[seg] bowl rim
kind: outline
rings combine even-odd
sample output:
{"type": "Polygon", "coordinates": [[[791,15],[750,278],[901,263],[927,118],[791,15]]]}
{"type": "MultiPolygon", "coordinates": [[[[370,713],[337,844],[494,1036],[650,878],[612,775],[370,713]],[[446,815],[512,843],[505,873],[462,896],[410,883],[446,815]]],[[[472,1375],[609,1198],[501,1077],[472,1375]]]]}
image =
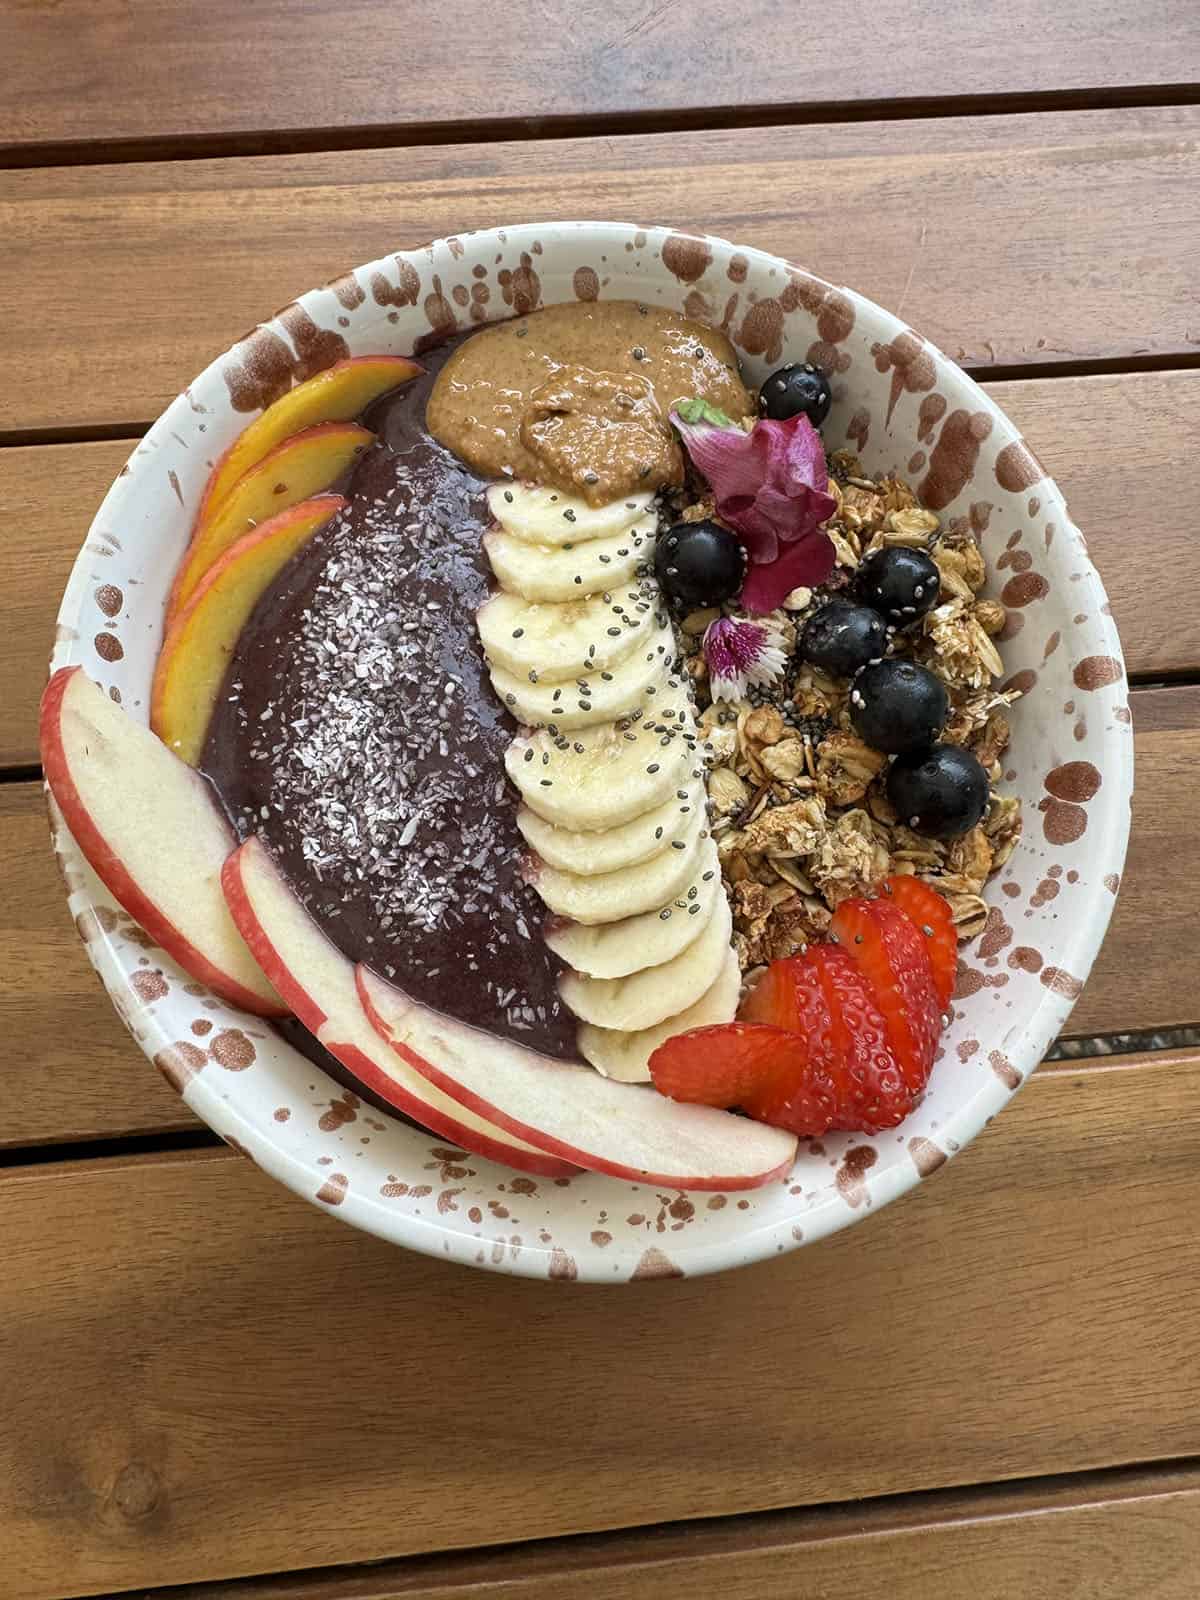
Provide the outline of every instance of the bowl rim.
{"type": "MultiPolygon", "coordinates": [[[[971,1141],[1032,1074],[1071,1010],[1075,997],[1048,988],[1000,1042],[1021,1077],[1012,1087],[994,1073],[939,1124],[938,1138],[948,1160],[971,1141]]],[[[349,1191],[335,1213],[345,1221],[390,1242],[495,1271],[538,1277],[555,1276],[552,1248],[527,1241],[518,1255],[480,1259],[446,1240],[461,1238],[438,1217],[415,1217],[382,1204],[379,1197],[361,1188],[349,1191]]],[[[686,1235],[671,1237],[672,1275],[694,1276],[766,1259],[841,1230],[869,1212],[825,1203],[803,1214],[803,1231],[775,1219],[756,1220],[737,1234],[736,1248],[721,1240],[690,1241],[686,1235]]],[[[187,386],[152,425],[101,502],[74,563],[58,610],[59,631],[50,670],[80,661],[73,636],[93,580],[86,548],[114,518],[145,464],[138,451],[193,423],[187,386]]],[[[315,1197],[327,1171],[268,1140],[206,1074],[197,1074],[187,1085],[186,1103],[211,1128],[299,1196],[326,1211],[315,1197]]],[[[512,249],[536,233],[627,236],[633,229],[659,245],[679,231],[666,226],[611,220],[502,224],[396,251],[348,270],[362,280],[390,270],[397,259],[431,258],[434,253],[486,235],[512,249]]],[[[1132,740],[1108,736],[1104,746],[1104,784],[1109,793],[1101,827],[1089,836],[1089,848],[1120,874],[1128,843],[1133,772],[1132,740]]],[[[84,946],[118,1011],[149,1060],[173,1045],[175,1035],[152,1008],[139,1010],[136,1033],[121,998],[132,999],[130,985],[109,932],[103,929],[84,946]]],[[[1070,972],[1087,977],[1105,934],[1117,896],[1096,885],[1085,916],[1078,916],[1055,952],[1070,972]]],[[[1092,624],[1102,636],[1098,648],[1125,667],[1120,642],[1101,579],[1080,537],[1079,559],[1096,605],[1092,624]]],[[[871,1177],[869,1211],[877,1211],[925,1179],[914,1161],[893,1162],[871,1177]]],[[[814,276],[785,258],[708,233],[687,235],[776,270],[814,276]]],[[[969,386],[980,407],[1016,434],[1015,427],[990,394],[923,335],[917,334],[928,351],[969,386]]],[[[51,828],[60,858],[94,879],[50,796],[51,828]]],[[[579,1259],[573,1280],[610,1283],[631,1281],[628,1273],[613,1274],[613,1252],[600,1261],[579,1259]]],[[[1038,482],[1038,494],[1071,530],[1075,528],[1056,482],[1047,475],[1038,482]]],[[[220,371],[235,353],[240,339],[217,355],[192,381],[193,385],[220,371]]],[[[894,315],[851,288],[840,290],[857,305],[894,321],[894,315]]],[[[76,915],[94,904],[90,887],[70,890],[67,896],[76,915]]],[[[296,306],[323,292],[319,287],[297,297],[296,306]]],[[[657,1275],[635,1270],[633,1277],[657,1275]]]]}

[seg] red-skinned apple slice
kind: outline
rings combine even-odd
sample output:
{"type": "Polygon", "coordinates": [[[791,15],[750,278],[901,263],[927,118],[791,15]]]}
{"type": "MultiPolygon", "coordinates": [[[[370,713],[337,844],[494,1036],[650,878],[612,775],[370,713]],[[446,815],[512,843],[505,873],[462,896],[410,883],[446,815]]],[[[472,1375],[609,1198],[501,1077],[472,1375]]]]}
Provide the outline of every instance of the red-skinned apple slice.
{"type": "Polygon", "coordinates": [[[350,357],[321,372],[282,395],[242,431],[217,462],[207,483],[196,521],[201,523],[223,500],[235,483],[283,440],[317,423],[354,420],[375,399],[419,375],[424,369],[406,357],[382,356],[350,357]]]}
{"type": "Polygon", "coordinates": [[[794,1136],[710,1107],[674,1103],[651,1088],[607,1080],[583,1066],[552,1060],[513,1042],[492,1038],[418,1004],[363,966],[357,968],[358,989],[367,1017],[397,1055],[459,1103],[513,1134],[584,1168],[620,1178],[675,1189],[731,1191],[761,1186],[788,1172],[796,1155],[794,1136]]]}
{"type": "Polygon", "coordinates": [[[540,1176],[561,1177],[576,1171],[576,1166],[506,1132],[486,1118],[462,1106],[401,1059],[379,1036],[366,1016],[356,988],[354,966],[333,945],[300,903],[260,838],[252,837],[228,859],[223,872],[224,893],[233,919],[251,951],[299,1020],[344,1067],[379,1097],[448,1142],[473,1153],[540,1176]]]}
{"type": "Polygon", "coordinates": [[[326,494],[311,498],[266,520],[235,543],[206,573],[165,637],[156,668],[151,699],[151,726],[167,746],[190,765],[197,766],[223,679],[243,628],[265,590],[297,552],[348,503],[343,497],[326,494]]]}
{"type": "Polygon", "coordinates": [[[283,1016],[287,1009],[262,972],[231,920],[221,889],[221,870],[236,841],[203,779],[121,709],[77,666],[54,673],[42,699],[40,741],[46,780],[80,849],[116,900],[185,971],[231,1003],[263,1016],[283,1016]]]}

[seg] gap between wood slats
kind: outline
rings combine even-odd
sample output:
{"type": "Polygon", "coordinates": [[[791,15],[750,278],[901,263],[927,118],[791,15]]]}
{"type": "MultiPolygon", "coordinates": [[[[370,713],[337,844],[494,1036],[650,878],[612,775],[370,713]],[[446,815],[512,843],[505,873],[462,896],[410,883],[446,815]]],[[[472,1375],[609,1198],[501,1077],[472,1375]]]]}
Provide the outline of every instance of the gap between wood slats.
{"type": "Polygon", "coordinates": [[[486,118],[473,121],[271,130],[217,134],[187,134],[105,140],[71,140],[22,146],[0,146],[0,171],[50,166],[113,165],[152,160],[177,160],[350,151],[371,148],[406,148],[519,139],[534,142],[560,138],[762,129],[846,122],[915,120],[1181,106],[1200,103],[1200,83],[1184,82],[1176,84],[1132,86],[1116,89],[1081,89],[862,101],[510,118],[486,118]]]}
{"type": "MultiPolygon", "coordinates": [[[[483,1593],[504,1600],[527,1594],[534,1600],[585,1592],[602,1600],[672,1600],[719,1594],[730,1600],[752,1593],[761,1600],[812,1595],[813,1563],[832,1559],[842,1580],[886,1570],[892,1600],[938,1600],[938,1594],[961,1595],[962,1568],[945,1575],[952,1587],[932,1593],[927,1577],[896,1561],[897,1547],[950,1544],[951,1550],[975,1533],[1000,1531],[1041,1541],[1049,1518],[1060,1525],[1098,1511],[1113,1516],[1135,1503],[1176,1501],[1168,1513],[1179,1541],[1174,1556],[1190,1550],[1200,1512],[1200,1461],[1190,1458],[980,1485],[968,1490],[932,1490],[781,1512],[749,1513],[600,1535],[585,1535],[348,1567],[329,1567],[173,1588],[168,1600],[479,1600],[483,1593]],[[738,1563],[758,1569],[749,1587],[738,1563]]],[[[971,1589],[976,1600],[1017,1595],[1012,1565],[995,1566],[996,1589],[971,1589]]],[[[1153,1588],[1154,1600],[1192,1600],[1192,1588],[1153,1588]]],[[[1096,1572],[1087,1600],[1096,1600],[1114,1572],[1096,1572]]],[[[1083,1559],[1099,1560],[1105,1553],[1096,1542],[1083,1559]]],[[[1076,1565],[1077,1582],[1089,1575],[1076,1565]]],[[[1138,1575],[1148,1578],[1143,1556],[1138,1575]]],[[[121,1600],[113,1593],[96,1600],[121,1600]]]]}

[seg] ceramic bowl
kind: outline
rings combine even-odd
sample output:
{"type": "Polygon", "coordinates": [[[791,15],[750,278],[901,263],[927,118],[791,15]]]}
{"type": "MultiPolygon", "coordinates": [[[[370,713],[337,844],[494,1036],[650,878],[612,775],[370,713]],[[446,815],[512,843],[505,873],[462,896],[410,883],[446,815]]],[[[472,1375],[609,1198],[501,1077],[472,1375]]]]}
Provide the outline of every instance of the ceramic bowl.
{"type": "Polygon", "coordinates": [[[136,718],[144,721],[167,591],[212,462],[254,415],[292,384],[348,355],[411,352],[420,339],[565,300],[635,298],[722,326],[734,340],[752,384],[785,359],[813,359],[833,375],[834,406],[824,431],[829,443],[851,442],[869,471],[894,470],[917,485],[924,504],[976,533],[989,561],[991,589],[1011,611],[1003,652],[1008,683],[1027,691],[1016,707],[1004,786],[1022,797],[1026,825],[1019,848],[988,888],[990,911],[983,935],[967,948],[950,1027],[925,1100],[901,1127],[876,1137],[834,1136],[802,1151],[788,1179],[742,1195],[678,1194],[598,1176],[539,1182],[454,1150],[349,1098],[264,1024],[212,997],[153,946],[99,885],[60,820],[55,839],[78,928],[116,1008],[142,1049],[197,1115],[240,1152],[318,1207],[386,1239],[461,1263],[551,1279],[610,1282],[705,1273],[770,1257],[859,1221],[935,1171],[988,1123],[1041,1060],[1083,986],[1114,906],[1126,844],[1132,776],[1132,735],[1120,646],[1103,587],[1057,488],[994,400],[921,336],[873,303],[748,246],[629,224],[576,222],[482,230],[379,259],[301,297],[220,356],[182,392],[136,448],[97,513],[63,599],[52,665],[80,664],[136,718]]]}

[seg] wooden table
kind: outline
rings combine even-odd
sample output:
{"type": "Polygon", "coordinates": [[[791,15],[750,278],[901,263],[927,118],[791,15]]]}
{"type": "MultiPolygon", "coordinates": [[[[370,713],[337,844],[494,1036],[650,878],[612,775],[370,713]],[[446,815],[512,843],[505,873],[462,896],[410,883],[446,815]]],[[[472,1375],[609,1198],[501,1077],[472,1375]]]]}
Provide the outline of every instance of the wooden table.
{"type": "Polygon", "coordinates": [[[722,1278],[608,1292],[485,1276],[391,1249],[301,1204],[208,1136],[150,1070],[122,1031],[76,943],[46,842],[34,719],[57,599],[94,507],[138,434],[189,376],[269,308],[384,250],[491,222],[585,215],[688,223],[776,250],[901,312],[993,389],[1063,485],[1108,583],[1135,687],[1138,787],[1127,879],[1108,941],[1070,1026],[1081,1037],[1200,1023],[1195,897],[1200,871],[1200,553],[1195,462],[1200,434],[1200,13],[1194,0],[850,1],[822,12],[782,0],[547,0],[512,8],[396,0],[0,0],[0,835],[5,913],[0,933],[0,1600],[42,1600],[186,1584],[188,1599],[671,1600],[677,1596],[761,1600],[885,1593],[896,1600],[1194,1600],[1200,1589],[1200,1231],[1200,1053],[1184,1047],[1047,1064],[1001,1120],[942,1174],[871,1222],[788,1258],[722,1278]]]}

